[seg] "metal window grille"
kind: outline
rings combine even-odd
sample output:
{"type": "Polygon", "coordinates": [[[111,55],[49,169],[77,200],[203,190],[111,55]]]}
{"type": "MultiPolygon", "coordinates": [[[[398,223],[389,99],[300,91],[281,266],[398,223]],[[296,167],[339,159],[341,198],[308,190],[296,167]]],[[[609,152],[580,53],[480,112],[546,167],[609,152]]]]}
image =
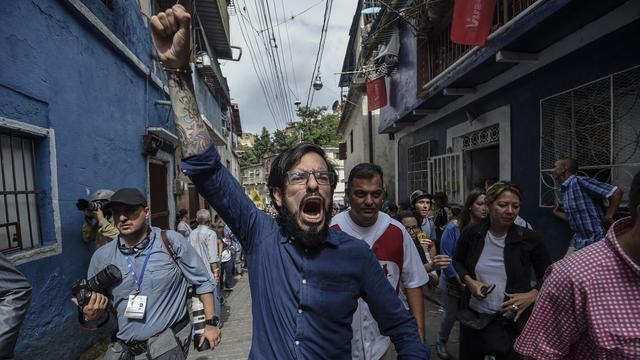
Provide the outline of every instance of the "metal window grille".
{"type": "Polygon", "coordinates": [[[0,251],[7,253],[38,247],[41,243],[41,238],[38,213],[37,190],[35,184],[35,144],[32,138],[17,134],[0,132],[0,251]]]}
{"type": "MultiPolygon", "coordinates": [[[[552,175],[554,163],[558,158],[571,157],[576,159],[580,167],[580,174],[590,176],[601,181],[616,184],[628,189],[634,174],[640,169],[640,91],[640,67],[635,67],[551,97],[541,100],[540,177],[539,206],[552,206],[557,201],[561,201],[559,186],[555,184],[552,175]]],[[[628,194],[624,193],[623,206],[628,202],[628,194]]]]}
{"type": "Polygon", "coordinates": [[[408,192],[410,195],[413,191],[418,190],[429,191],[429,169],[430,147],[430,141],[426,142],[409,147],[408,152],[408,192]]]}
{"type": "Polygon", "coordinates": [[[499,144],[500,136],[499,124],[495,124],[469,133],[468,133],[453,139],[453,147],[456,152],[462,150],[465,151],[472,150],[496,144],[499,144]]]}
{"type": "Polygon", "coordinates": [[[464,202],[463,161],[462,152],[459,152],[432,157],[429,162],[429,168],[431,175],[431,186],[430,193],[442,192],[446,193],[450,203],[462,204],[464,202]]]}

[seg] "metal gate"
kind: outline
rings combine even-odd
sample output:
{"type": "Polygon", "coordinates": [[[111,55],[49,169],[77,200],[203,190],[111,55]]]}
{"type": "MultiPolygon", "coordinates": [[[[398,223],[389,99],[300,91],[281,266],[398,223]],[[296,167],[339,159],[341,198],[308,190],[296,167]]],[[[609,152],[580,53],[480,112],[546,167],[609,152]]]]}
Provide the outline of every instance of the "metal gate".
{"type": "Polygon", "coordinates": [[[463,172],[463,152],[458,152],[442,155],[430,157],[428,168],[429,192],[433,194],[437,192],[444,192],[448,197],[449,203],[463,204],[465,197],[464,181],[463,172]]]}

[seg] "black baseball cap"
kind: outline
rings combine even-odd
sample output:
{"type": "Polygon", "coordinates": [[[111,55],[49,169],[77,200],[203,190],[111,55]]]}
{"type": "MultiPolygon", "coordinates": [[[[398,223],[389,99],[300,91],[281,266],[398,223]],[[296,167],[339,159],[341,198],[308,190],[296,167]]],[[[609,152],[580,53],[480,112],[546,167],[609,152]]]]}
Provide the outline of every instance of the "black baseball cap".
{"type": "Polygon", "coordinates": [[[432,197],[431,195],[421,190],[415,190],[410,196],[410,201],[412,206],[420,199],[424,198],[428,198],[431,199],[432,197]]]}
{"type": "Polygon", "coordinates": [[[138,189],[134,188],[121,188],[114,193],[111,197],[110,201],[105,205],[105,208],[109,208],[115,204],[122,204],[132,206],[140,206],[147,207],[147,202],[146,197],[138,189]]]}

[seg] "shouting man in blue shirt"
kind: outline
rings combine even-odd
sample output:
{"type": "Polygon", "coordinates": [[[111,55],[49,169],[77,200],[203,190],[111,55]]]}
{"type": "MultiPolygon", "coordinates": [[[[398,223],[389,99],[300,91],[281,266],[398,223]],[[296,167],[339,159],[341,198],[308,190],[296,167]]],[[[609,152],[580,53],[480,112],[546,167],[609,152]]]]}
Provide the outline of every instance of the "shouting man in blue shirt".
{"type": "Polygon", "coordinates": [[[239,184],[221,163],[219,155],[200,116],[193,92],[189,66],[190,16],[181,5],[177,5],[151,19],[154,44],[169,78],[169,88],[179,142],[183,156],[182,169],[236,235],[246,251],[252,292],[253,332],[251,359],[349,359],[351,355],[351,321],[359,297],[367,301],[383,335],[391,336],[400,359],[428,359],[429,351],[420,341],[415,320],[406,310],[384,275],[374,255],[365,243],[346,234],[329,229],[333,193],[336,183],[336,173],[320,147],[310,144],[300,144],[282,153],[273,161],[268,181],[272,199],[280,216],[276,221],[255,207],[239,184]]]}

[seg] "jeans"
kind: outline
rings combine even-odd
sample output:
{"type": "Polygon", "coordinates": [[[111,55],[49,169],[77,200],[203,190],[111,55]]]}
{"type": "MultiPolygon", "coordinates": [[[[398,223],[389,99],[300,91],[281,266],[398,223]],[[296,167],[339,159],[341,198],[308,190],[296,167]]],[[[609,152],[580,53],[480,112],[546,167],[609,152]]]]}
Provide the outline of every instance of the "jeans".
{"type": "Polygon", "coordinates": [[[455,280],[449,282],[443,276],[438,287],[442,294],[442,298],[444,307],[444,311],[439,330],[437,342],[439,344],[446,345],[448,341],[451,331],[457,318],[458,308],[458,304],[460,300],[459,296],[455,296],[454,292],[450,290],[453,286],[457,288],[455,280]]]}
{"type": "Polygon", "coordinates": [[[214,285],[214,290],[213,295],[214,293],[215,311],[217,316],[220,317],[222,316],[221,298],[221,294],[220,287],[217,283],[215,284],[214,285]]]}
{"type": "Polygon", "coordinates": [[[222,262],[221,270],[221,274],[222,282],[221,287],[222,289],[227,288],[232,288],[233,286],[234,275],[233,272],[234,268],[234,264],[233,257],[230,261],[222,262]]]}

